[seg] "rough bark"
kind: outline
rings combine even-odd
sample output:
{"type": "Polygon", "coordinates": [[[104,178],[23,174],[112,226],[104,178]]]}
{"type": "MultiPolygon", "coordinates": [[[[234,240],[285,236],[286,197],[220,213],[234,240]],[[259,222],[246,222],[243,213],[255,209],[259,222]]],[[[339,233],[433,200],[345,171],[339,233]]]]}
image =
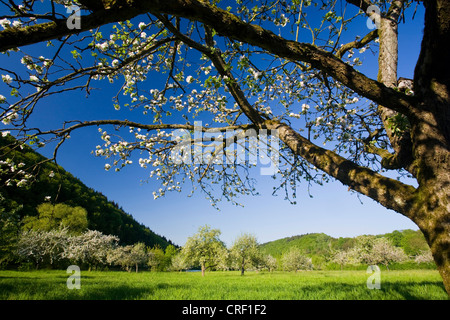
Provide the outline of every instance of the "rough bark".
{"type": "MultiPolygon", "coordinates": [[[[394,1],[391,6],[388,15],[381,15],[378,34],[380,42],[378,63],[379,63],[378,81],[390,88],[397,88],[397,81],[398,77],[397,73],[398,57],[398,23],[403,1],[394,1]]],[[[385,130],[395,154],[384,159],[383,166],[390,169],[407,168],[410,172],[414,170],[411,166],[412,161],[412,148],[410,135],[410,131],[406,130],[401,136],[397,134],[393,131],[391,122],[398,113],[390,108],[379,104],[378,109],[379,116],[383,122],[385,130]]]]}
{"type": "MultiPolygon", "coordinates": [[[[424,35],[419,58],[415,68],[414,81],[414,90],[418,103],[413,115],[408,115],[408,119],[411,123],[411,129],[400,137],[393,134],[389,127],[389,119],[397,114],[390,105],[386,107],[380,104],[379,113],[395,153],[385,164],[394,168],[404,168],[414,175],[419,185],[411,201],[410,217],[424,234],[444,283],[446,291],[450,296],[450,147],[450,65],[447,61],[450,54],[448,43],[450,43],[450,6],[446,0],[423,1],[426,8],[424,35]]],[[[398,54],[397,21],[403,1],[393,1],[387,15],[381,17],[379,35],[380,41],[379,68],[378,80],[389,87],[396,86],[398,54]]],[[[346,0],[348,2],[365,9],[369,3],[363,1],[346,0]]]]}
{"type": "Polygon", "coordinates": [[[414,157],[418,170],[415,176],[419,184],[416,202],[420,208],[415,221],[423,232],[427,240],[447,291],[450,295],[450,125],[450,66],[448,59],[450,52],[448,45],[450,41],[450,7],[447,1],[424,1],[426,9],[424,35],[420,55],[415,70],[414,80],[416,96],[421,100],[418,122],[412,122],[412,129],[414,157]]]}

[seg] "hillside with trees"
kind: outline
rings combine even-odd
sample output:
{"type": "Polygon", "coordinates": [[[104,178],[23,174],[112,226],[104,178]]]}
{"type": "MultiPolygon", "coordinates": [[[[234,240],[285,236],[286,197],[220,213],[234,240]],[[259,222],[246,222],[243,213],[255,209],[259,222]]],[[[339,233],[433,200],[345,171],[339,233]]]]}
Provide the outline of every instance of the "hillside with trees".
{"type": "MultiPolygon", "coordinates": [[[[118,237],[121,245],[130,245],[140,242],[150,247],[158,246],[164,249],[173,242],[155,233],[147,227],[134,219],[131,214],[126,213],[117,203],[109,200],[102,194],[86,186],[78,179],[55,163],[46,161],[47,159],[25,144],[11,148],[12,144],[16,142],[12,136],[8,135],[0,138],[0,180],[0,193],[1,197],[0,206],[3,221],[18,227],[29,226],[29,229],[38,229],[48,231],[53,228],[49,225],[41,225],[51,223],[44,219],[49,210],[44,204],[54,206],[50,213],[54,215],[57,207],[61,216],[65,214],[63,210],[70,208],[78,208],[77,219],[80,220],[84,211],[87,219],[86,225],[78,220],[78,226],[82,225],[86,229],[99,231],[104,234],[118,237]],[[27,169],[35,173],[33,180],[25,182],[24,173],[27,169]],[[57,206],[64,203],[65,207],[57,206]]],[[[2,223],[3,228],[7,223],[2,223]]]]}
{"type": "Polygon", "coordinates": [[[314,262],[320,264],[331,261],[335,258],[338,252],[344,252],[348,253],[356,248],[365,247],[362,243],[368,238],[379,239],[383,239],[389,242],[393,247],[402,249],[407,256],[414,259],[429,251],[429,248],[423,235],[420,230],[408,230],[396,230],[390,233],[372,236],[344,237],[334,238],[323,233],[313,233],[288,237],[264,243],[260,245],[261,251],[278,259],[294,248],[306,256],[312,257],[314,262]]]}
{"type": "Polygon", "coordinates": [[[262,244],[258,243],[255,235],[244,233],[238,236],[229,248],[220,239],[221,233],[219,229],[212,229],[207,225],[199,228],[198,232],[188,239],[186,243],[177,254],[171,255],[172,259],[171,270],[201,269],[203,276],[206,270],[239,270],[242,276],[246,270],[269,271],[289,271],[294,272],[312,270],[336,270],[340,269],[353,270],[366,270],[368,266],[377,266],[387,270],[435,269],[436,266],[433,261],[430,250],[426,245],[424,237],[419,231],[409,230],[396,231],[381,235],[362,235],[352,238],[335,238],[322,233],[315,233],[296,236],[281,239],[262,244]]]}

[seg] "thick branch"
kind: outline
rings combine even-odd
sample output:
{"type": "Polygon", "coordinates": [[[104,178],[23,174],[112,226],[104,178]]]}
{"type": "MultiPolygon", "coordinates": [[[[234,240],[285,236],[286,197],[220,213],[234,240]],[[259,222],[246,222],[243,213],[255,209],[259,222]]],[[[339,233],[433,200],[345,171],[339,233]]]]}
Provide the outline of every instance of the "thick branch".
{"type": "Polygon", "coordinates": [[[69,134],[73,131],[84,127],[106,125],[114,125],[124,127],[130,127],[139,128],[143,130],[148,130],[148,131],[161,129],[162,130],[171,129],[200,130],[203,132],[213,133],[218,132],[225,132],[228,130],[244,130],[254,128],[254,125],[246,124],[248,125],[241,125],[220,127],[210,128],[203,127],[187,124],[144,124],[126,120],[95,120],[91,121],[80,122],[66,128],[46,132],[42,132],[38,135],[52,134],[56,134],[58,136],[64,136],[69,134]]]}
{"type": "Polygon", "coordinates": [[[372,3],[371,1],[367,0],[346,0],[346,2],[347,2],[354,5],[359,8],[365,12],[367,12],[367,10],[372,3]]]}
{"type": "Polygon", "coordinates": [[[289,126],[285,124],[273,121],[266,121],[267,129],[274,130],[278,130],[280,140],[284,142],[293,152],[352,189],[375,200],[387,208],[394,210],[410,218],[414,216],[413,203],[415,188],[393,179],[388,178],[377,173],[365,167],[362,167],[342,157],[331,151],[322,148],[314,144],[299,134],[289,126]]]}
{"type": "Polygon", "coordinates": [[[381,148],[379,148],[369,144],[365,144],[364,147],[366,152],[377,155],[381,157],[381,164],[383,168],[395,170],[396,169],[400,169],[404,167],[404,164],[399,157],[398,154],[393,154],[386,150],[381,148]]]}
{"type": "Polygon", "coordinates": [[[77,34],[81,32],[87,31],[109,23],[130,19],[139,14],[138,10],[131,8],[129,8],[122,11],[108,10],[97,12],[81,17],[81,29],[70,29],[68,28],[66,19],[57,19],[51,22],[43,23],[21,28],[8,28],[0,32],[0,52],[6,51],[6,50],[55,39],[68,35],[77,34]]]}

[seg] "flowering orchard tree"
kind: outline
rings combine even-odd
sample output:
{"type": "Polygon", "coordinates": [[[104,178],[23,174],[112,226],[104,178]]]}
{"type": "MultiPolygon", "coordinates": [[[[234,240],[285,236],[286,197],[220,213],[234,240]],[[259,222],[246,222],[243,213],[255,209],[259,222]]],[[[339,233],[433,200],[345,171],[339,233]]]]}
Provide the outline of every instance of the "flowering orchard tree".
{"type": "MultiPolygon", "coordinates": [[[[72,235],[68,227],[62,227],[48,231],[44,230],[36,230],[32,229],[23,231],[20,235],[18,240],[16,253],[20,259],[33,261],[37,268],[44,263],[54,264],[67,259],[75,263],[88,264],[90,269],[91,266],[105,265],[108,262],[117,262],[119,250],[115,250],[118,246],[119,239],[115,236],[109,235],[105,235],[98,231],[92,230],[88,230],[81,234],[72,235]]],[[[139,243],[130,247],[129,254],[126,258],[130,259],[132,264],[139,263],[143,254],[141,253],[143,245],[139,243]]],[[[124,248],[123,252],[128,251],[124,248]]]]}
{"type": "Polygon", "coordinates": [[[149,258],[146,247],[144,243],[137,243],[133,245],[121,246],[117,246],[108,251],[106,259],[108,263],[115,265],[119,265],[124,268],[130,273],[131,266],[134,266],[137,274],[139,264],[145,264],[149,258]]]}
{"type": "Polygon", "coordinates": [[[408,257],[405,253],[403,249],[399,247],[395,247],[388,239],[384,238],[379,238],[368,236],[362,236],[358,238],[359,241],[356,247],[349,251],[355,253],[357,259],[360,263],[364,263],[370,265],[374,265],[381,264],[385,265],[388,270],[388,264],[395,262],[402,262],[408,260],[408,257]]]}
{"type": "Polygon", "coordinates": [[[297,272],[299,270],[309,270],[313,269],[313,266],[311,258],[309,258],[302,254],[298,248],[292,247],[290,250],[284,253],[283,254],[281,258],[282,262],[283,269],[289,271],[293,271],[297,272]]]}
{"type": "Polygon", "coordinates": [[[189,270],[187,269],[191,268],[191,264],[187,261],[181,252],[180,252],[173,256],[173,257],[171,261],[171,265],[169,266],[168,270],[173,271],[178,271],[180,272],[184,270],[189,270]]]}
{"type": "Polygon", "coordinates": [[[212,229],[207,225],[198,228],[198,232],[192,236],[188,238],[185,244],[182,248],[181,253],[184,257],[186,261],[192,265],[200,265],[202,274],[203,277],[207,269],[210,269],[222,265],[227,255],[226,247],[219,237],[221,233],[219,229],[212,229]]]}
{"type": "Polygon", "coordinates": [[[69,233],[67,228],[60,228],[48,231],[38,230],[28,230],[21,233],[17,245],[17,254],[20,259],[33,261],[37,270],[43,263],[48,263],[52,265],[65,258],[65,253],[70,237],[69,233]]]}
{"type": "Polygon", "coordinates": [[[266,268],[271,272],[278,268],[278,263],[276,258],[269,254],[269,255],[264,256],[263,259],[262,264],[263,268],[266,268]]]}
{"type": "Polygon", "coordinates": [[[111,235],[105,235],[96,230],[89,230],[79,235],[70,237],[66,246],[64,249],[64,258],[66,258],[77,263],[85,263],[89,265],[89,271],[92,266],[101,266],[106,264],[108,259],[108,253],[118,245],[119,239],[118,237],[111,235]]]}
{"type": "Polygon", "coordinates": [[[352,249],[342,250],[335,251],[332,256],[331,261],[340,265],[341,269],[341,271],[344,265],[353,264],[357,264],[359,261],[357,256],[357,252],[358,251],[353,248],[352,249]]]}
{"type": "Polygon", "coordinates": [[[390,263],[401,262],[408,260],[408,256],[407,256],[402,248],[397,247],[393,246],[389,240],[385,238],[376,239],[372,248],[372,255],[371,259],[373,259],[373,264],[381,264],[385,265],[388,270],[388,266],[390,263]]]}
{"type": "MultiPolygon", "coordinates": [[[[348,187],[411,219],[424,233],[448,292],[450,293],[450,249],[449,196],[450,94],[449,29],[450,9],[446,0],[431,0],[423,3],[404,0],[345,0],[339,1],[286,0],[237,1],[177,0],[152,1],[136,0],[82,0],[26,1],[2,1],[0,47],[11,63],[2,66],[1,120],[5,126],[2,134],[10,133],[37,146],[54,141],[57,149],[74,131],[98,125],[102,144],[97,146],[95,153],[108,159],[105,169],[119,169],[132,163],[131,154],[140,153],[139,165],[153,169],[149,175],[161,180],[161,188],[154,193],[155,198],[180,189],[185,181],[191,181],[215,203],[222,198],[234,201],[236,195],[257,193],[253,181],[247,174],[256,161],[236,161],[236,154],[250,157],[255,150],[253,142],[258,141],[261,164],[270,153],[271,173],[280,178],[276,185],[294,202],[297,183],[302,180],[319,183],[333,178],[348,187]],[[83,97],[92,93],[94,87],[114,86],[115,93],[99,107],[117,109],[117,119],[67,119],[51,128],[36,126],[32,121],[55,94],[72,97],[81,91],[83,97]],[[398,26],[404,20],[411,24],[418,5],[425,8],[424,29],[420,55],[414,69],[414,79],[398,81],[398,26]],[[370,51],[378,55],[378,75],[375,80],[361,72],[360,62],[370,51]],[[125,110],[141,114],[140,121],[129,121],[122,115],[125,110]],[[409,175],[416,182],[411,184],[392,178],[393,174],[409,175]]],[[[10,173],[9,183],[26,184],[26,168],[20,168],[21,176],[10,173]]],[[[6,172],[19,166],[11,160],[1,169],[6,172]]]]}
{"type": "Polygon", "coordinates": [[[236,238],[230,249],[232,259],[241,271],[241,275],[244,275],[245,269],[249,267],[257,265],[262,256],[260,251],[258,242],[256,236],[249,234],[245,233],[236,238]]]}
{"type": "Polygon", "coordinates": [[[345,250],[341,250],[334,252],[331,261],[340,265],[342,270],[343,265],[352,264],[362,264],[373,265],[384,264],[388,270],[388,264],[396,262],[403,262],[409,259],[408,257],[402,248],[394,246],[389,240],[383,237],[377,238],[374,236],[360,236],[356,238],[358,243],[352,248],[345,250]]]}
{"type": "Polygon", "coordinates": [[[419,264],[422,263],[430,263],[434,261],[432,256],[431,251],[425,251],[419,254],[420,255],[415,256],[414,261],[419,264]]]}

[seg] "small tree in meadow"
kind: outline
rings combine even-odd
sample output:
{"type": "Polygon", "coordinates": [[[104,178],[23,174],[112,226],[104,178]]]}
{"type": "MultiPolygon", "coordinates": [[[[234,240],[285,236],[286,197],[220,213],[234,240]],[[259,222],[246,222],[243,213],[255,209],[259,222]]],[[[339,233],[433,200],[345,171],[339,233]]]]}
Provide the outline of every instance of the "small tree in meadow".
{"type": "Polygon", "coordinates": [[[154,246],[154,247],[148,250],[148,260],[147,262],[150,267],[152,271],[163,271],[165,267],[165,263],[166,257],[164,251],[161,247],[157,246],[154,246]]]}
{"type": "Polygon", "coordinates": [[[116,247],[119,241],[118,237],[111,235],[105,235],[99,231],[95,230],[89,230],[78,236],[73,236],[69,238],[68,244],[64,252],[65,257],[78,263],[85,263],[89,266],[89,270],[94,266],[105,265],[107,262],[107,258],[109,251],[116,247]]]}
{"type": "Polygon", "coordinates": [[[135,267],[135,271],[138,272],[138,266],[147,262],[148,260],[148,255],[146,247],[147,246],[143,243],[135,243],[131,248],[130,255],[130,259],[132,263],[135,267]]]}
{"type": "Polygon", "coordinates": [[[358,248],[354,247],[346,250],[338,250],[333,253],[331,258],[331,262],[333,262],[339,264],[342,270],[343,266],[351,264],[355,265],[360,263],[360,251],[358,248]]]}
{"type": "Polygon", "coordinates": [[[287,271],[307,270],[311,270],[313,266],[312,264],[312,260],[309,258],[303,255],[297,248],[293,247],[288,251],[286,252],[282,255],[282,261],[283,269],[287,271]]]}
{"type": "Polygon", "coordinates": [[[138,272],[138,267],[139,265],[147,262],[148,258],[148,254],[144,243],[137,243],[133,245],[119,246],[109,251],[107,255],[107,261],[111,264],[119,265],[130,273],[131,266],[135,266],[135,271],[138,272]]]}
{"type": "Polygon", "coordinates": [[[199,228],[198,232],[192,236],[188,238],[182,250],[183,253],[188,261],[193,265],[198,264],[201,266],[202,276],[204,276],[206,270],[217,266],[223,258],[224,251],[226,250],[224,243],[219,238],[221,233],[219,229],[212,229],[207,225],[199,228]]]}
{"type": "Polygon", "coordinates": [[[430,250],[425,250],[427,251],[423,251],[418,255],[414,258],[414,261],[419,264],[420,263],[429,263],[434,262],[434,260],[432,254],[430,250]]]}
{"type": "Polygon", "coordinates": [[[407,256],[401,248],[393,246],[389,240],[385,238],[377,238],[373,236],[362,236],[358,238],[358,242],[356,248],[354,249],[357,253],[359,261],[366,264],[370,265],[374,265],[381,264],[385,265],[388,270],[388,264],[395,262],[401,262],[407,260],[407,256]]]}
{"type": "Polygon", "coordinates": [[[257,240],[255,236],[250,234],[241,234],[235,241],[230,250],[230,254],[233,261],[238,265],[242,276],[246,268],[256,265],[260,257],[260,253],[257,240]]]}
{"type": "Polygon", "coordinates": [[[169,245],[165,248],[164,253],[164,269],[166,270],[170,270],[172,264],[172,260],[179,252],[177,248],[173,245],[169,245]]]}
{"type": "Polygon", "coordinates": [[[173,271],[177,271],[181,272],[181,271],[189,269],[191,266],[183,254],[180,252],[172,257],[171,261],[171,265],[169,269],[169,270],[173,271]]]}
{"type": "Polygon", "coordinates": [[[107,254],[107,262],[112,265],[122,266],[121,267],[129,272],[130,271],[130,267],[132,264],[129,258],[130,256],[131,246],[117,246],[117,247],[110,250],[107,254]]]}
{"type": "Polygon", "coordinates": [[[273,256],[269,254],[269,255],[263,257],[263,264],[269,271],[270,272],[274,271],[278,266],[278,264],[277,259],[273,257],[273,256]]]}
{"type": "Polygon", "coordinates": [[[335,252],[334,252],[332,256],[331,261],[340,265],[342,271],[344,265],[348,264],[349,258],[348,252],[343,250],[339,250],[335,252]]]}
{"type": "Polygon", "coordinates": [[[377,238],[374,242],[371,253],[372,257],[373,264],[383,264],[389,271],[389,264],[397,262],[402,262],[407,260],[408,258],[403,249],[402,248],[393,246],[388,239],[384,238],[377,238]]]}

